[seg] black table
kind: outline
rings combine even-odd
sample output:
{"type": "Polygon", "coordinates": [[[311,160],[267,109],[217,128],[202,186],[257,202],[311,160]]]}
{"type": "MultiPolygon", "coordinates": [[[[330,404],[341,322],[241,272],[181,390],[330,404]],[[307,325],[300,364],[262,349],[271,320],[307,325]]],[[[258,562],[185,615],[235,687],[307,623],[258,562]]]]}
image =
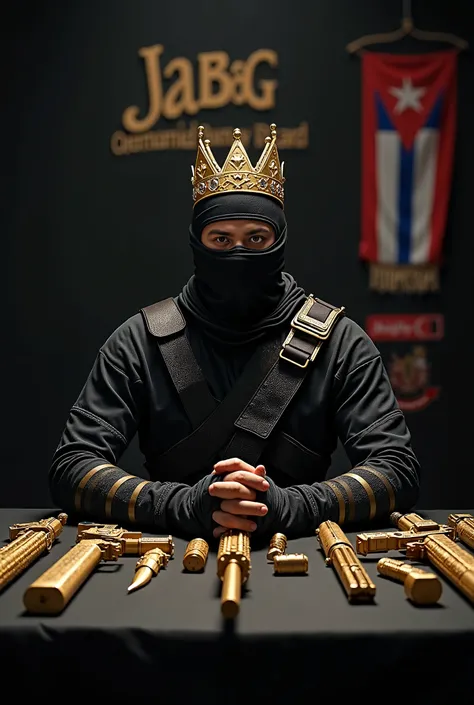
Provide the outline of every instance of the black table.
{"type": "MultiPolygon", "coordinates": [[[[2,690],[10,683],[21,697],[48,697],[54,700],[100,702],[106,697],[118,702],[147,698],[156,703],[176,704],[199,703],[226,705],[232,703],[317,703],[322,696],[336,703],[400,702],[447,703],[457,696],[470,700],[474,691],[474,606],[443,577],[443,593],[438,605],[417,608],[406,599],[402,585],[377,575],[378,554],[361,559],[378,588],[374,605],[350,605],[332,568],[327,567],[315,536],[289,542],[288,552],[303,552],[309,556],[308,576],[275,576],[263,550],[253,551],[251,576],[242,599],[240,613],[233,624],[222,621],[220,611],[220,582],[216,575],[215,554],[210,553],[204,574],[183,573],[182,560],[186,542],[175,538],[175,558],[144,588],[128,594],[137,558],[130,555],[99,566],[59,616],[33,616],[25,613],[22,600],[26,588],[75,543],[76,526],[66,526],[53,548],[0,593],[0,647],[2,690]]],[[[56,509],[1,509],[0,514],[0,537],[8,539],[8,525],[58,515],[56,509]]],[[[474,512],[466,509],[419,512],[444,524],[450,511],[474,512]]],[[[384,555],[403,559],[403,554],[393,551],[384,555]]],[[[347,532],[354,545],[356,534],[347,532]]]]}

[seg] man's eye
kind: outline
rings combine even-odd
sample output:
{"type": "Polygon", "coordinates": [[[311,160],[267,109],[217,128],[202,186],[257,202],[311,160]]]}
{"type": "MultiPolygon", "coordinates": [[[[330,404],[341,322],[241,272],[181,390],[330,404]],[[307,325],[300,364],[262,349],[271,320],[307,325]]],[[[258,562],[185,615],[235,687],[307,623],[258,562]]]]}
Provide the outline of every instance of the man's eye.
{"type": "Polygon", "coordinates": [[[226,244],[230,241],[229,240],[226,236],[218,236],[215,238],[215,242],[216,242],[219,244],[226,244]]]}
{"type": "Polygon", "coordinates": [[[250,237],[250,242],[252,242],[252,244],[260,244],[264,241],[264,237],[260,235],[254,235],[250,237]]]}

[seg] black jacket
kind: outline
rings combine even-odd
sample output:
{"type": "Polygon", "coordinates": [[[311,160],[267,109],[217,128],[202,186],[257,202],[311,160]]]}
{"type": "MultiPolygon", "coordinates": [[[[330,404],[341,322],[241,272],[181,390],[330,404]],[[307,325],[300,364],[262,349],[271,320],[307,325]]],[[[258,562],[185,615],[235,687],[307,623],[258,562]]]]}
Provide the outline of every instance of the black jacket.
{"type": "MultiPolygon", "coordinates": [[[[290,537],[314,534],[315,528],[327,518],[344,523],[388,515],[391,510],[406,511],[416,503],[419,487],[419,466],[403,414],[399,408],[379,352],[365,332],[346,315],[336,325],[329,340],[325,342],[299,392],[284,415],[278,429],[287,449],[295,449],[297,462],[288,462],[288,453],[271,453],[271,446],[263,458],[271,488],[261,498],[270,508],[265,518],[256,518],[256,536],[265,537],[279,530],[290,537]],[[351,474],[324,480],[339,437],[353,467],[351,474]]],[[[190,433],[191,428],[154,339],[148,332],[140,313],[125,321],[101,347],[86,383],[72,408],[51,465],[49,476],[52,498],[61,509],[91,518],[125,523],[132,521],[145,529],[190,537],[211,538],[214,525],[211,516],[219,501],[208,494],[212,466],[197,473],[191,462],[185,484],[160,475],[159,455],[190,433]],[[131,476],[117,465],[136,432],[144,459],[144,477],[131,476]]],[[[213,395],[221,401],[240,374],[252,351],[248,348],[220,348],[189,324],[185,331],[213,395]]],[[[283,341],[290,323],[280,331],[283,341]]]]}

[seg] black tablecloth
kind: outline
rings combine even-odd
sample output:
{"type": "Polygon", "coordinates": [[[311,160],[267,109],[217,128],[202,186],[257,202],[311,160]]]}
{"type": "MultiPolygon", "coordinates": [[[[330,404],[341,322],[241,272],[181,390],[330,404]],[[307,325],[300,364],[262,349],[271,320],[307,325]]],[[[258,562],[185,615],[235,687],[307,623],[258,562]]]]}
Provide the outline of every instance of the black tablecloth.
{"type": "MultiPolygon", "coordinates": [[[[309,558],[308,576],[275,576],[263,550],[253,550],[251,575],[242,599],[240,613],[233,623],[222,622],[220,611],[220,582],[216,575],[215,553],[210,553],[204,573],[185,573],[181,564],[186,542],[175,538],[175,558],[146,587],[128,594],[137,558],[129,555],[113,563],[102,563],[85,583],[60,616],[33,616],[25,613],[22,599],[26,588],[75,543],[76,527],[67,525],[52,549],[0,593],[0,657],[2,689],[10,683],[20,697],[48,697],[96,702],[107,696],[118,702],[141,697],[168,704],[265,702],[312,703],[322,696],[341,703],[397,702],[446,703],[455,696],[474,697],[474,606],[442,576],[443,593],[438,605],[417,608],[406,599],[402,585],[377,575],[378,554],[361,559],[378,588],[374,605],[350,605],[333,569],[326,566],[316,537],[290,541],[287,552],[304,552],[309,558]]],[[[0,514],[0,537],[8,539],[8,525],[58,515],[55,509],[1,509],[0,514]]],[[[474,512],[466,509],[420,512],[444,524],[450,511],[474,512]]],[[[387,556],[403,558],[403,554],[392,550],[387,556]]],[[[355,533],[347,534],[355,546],[355,533]]]]}

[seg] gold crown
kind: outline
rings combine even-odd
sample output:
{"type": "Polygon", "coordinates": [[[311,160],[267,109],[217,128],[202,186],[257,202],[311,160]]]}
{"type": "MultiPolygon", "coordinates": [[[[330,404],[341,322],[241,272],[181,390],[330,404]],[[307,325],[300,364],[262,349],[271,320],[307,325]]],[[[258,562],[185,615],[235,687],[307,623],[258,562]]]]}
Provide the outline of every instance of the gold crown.
{"type": "Polygon", "coordinates": [[[262,154],[254,168],[241,141],[241,130],[237,128],[233,130],[234,141],[222,168],[218,164],[211,150],[209,138],[204,140],[204,126],[198,126],[198,145],[195,166],[191,167],[192,171],[193,199],[195,204],[202,199],[213,195],[234,192],[247,192],[264,194],[272,197],[279,201],[282,206],[284,202],[284,183],[283,170],[284,162],[280,163],[276,142],[276,124],[270,124],[270,136],[265,138],[265,144],[262,154]]]}

